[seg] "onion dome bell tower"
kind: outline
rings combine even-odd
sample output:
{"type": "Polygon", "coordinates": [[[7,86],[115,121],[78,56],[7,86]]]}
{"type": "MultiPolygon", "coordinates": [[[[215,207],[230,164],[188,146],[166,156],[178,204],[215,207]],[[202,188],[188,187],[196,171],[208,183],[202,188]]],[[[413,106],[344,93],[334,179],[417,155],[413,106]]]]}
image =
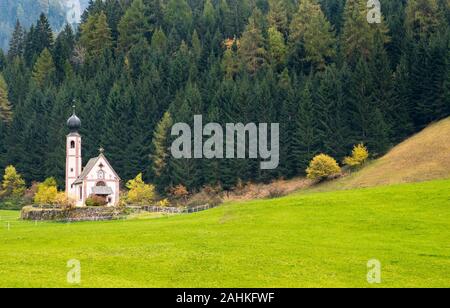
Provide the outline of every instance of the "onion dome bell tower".
{"type": "Polygon", "coordinates": [[[67,135],[66,140],[66,193],[69,198],[77,199],[78,194],[73,184],[78,178],[82,171],[81,141],[81,137],[79,133],[81,126],[81,121],[76,115],[75,110],[75,106],[73,106],[73,113],[71,117],[67,120],[67,126],[70,133],[67,135]]]}
{"type": "Polygon", "coordinates": [[[68,119],[67,124],[68,127],[71,133],[78,133],[78,132],[81,127],[81,120],[76,116],[75,111],[74,111],[73,115],[68,119]]]}

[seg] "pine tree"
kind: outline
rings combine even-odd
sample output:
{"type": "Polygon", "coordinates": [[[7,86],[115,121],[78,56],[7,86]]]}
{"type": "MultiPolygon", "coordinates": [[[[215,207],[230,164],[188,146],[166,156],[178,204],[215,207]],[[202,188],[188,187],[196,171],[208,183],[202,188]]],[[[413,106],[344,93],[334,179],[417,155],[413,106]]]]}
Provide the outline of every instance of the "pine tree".
{"type": "Polygon", "coordinates": [[[215,27],[216,20],[215,17],[215,10],[211,0],[205,0],[203,10],[203,17],[202,15],[203,22],[205,29],[211,29],[215,27]]]}
{"type": "Polygon", "coordinates": [[[57,76],[58,81],[62,81],[66,73],[66,69],[67,69],[66,65],[71,58],[74,46],[75,46],[75,37],[71,26],[67,24],[64,29],[58,36],[54,46],[53,55],[57,76]]]}
{"type": "Polygon", "coordinates": [[[199,61],[202,54],[202,44],[196,30],[194,30],[194,32],[192,35],[192,40],[191,38],[192,46],[192,50],[194,55],[194,59],[195,57],[196,61],[199,61]]]}
{"type": "Polygon", "coordinates": [[[370,57],[371,49],[374,45],[374,41],[375,33],[378,32],[382,35],[384,43],[388,43],[390,39],[387,34],[388,30],[381,15],[381,24],[369,24],[367,17],[368,10],[367,7],[367,2],[363,0],[348,0],[346,3],[343,15],[344,21],[340,44],[346,59],[351,65],[355,65],[360,57],[367,59],[370,57]]]}
{"type": "Polygon", "coordinates": [[[362,143],[366,144],[371,152],[377,154],[382,154],[389,146],[389,128],[386,123],[384,116],[379,107],[374,104],[375,98],[374,83],[371,76],[368,65],[361,57],[353,73],[350,94],[353,130],[355,134],[355,140],[354,144],[362,143]]]}
{"type": "Polygon", "coordinates": [[[164,17],[165,21],[170,28],[174,28],[178,34],[183,38],[181,39],[187,39],[188,34],[192,33],[193,16],[192,11],[186,0],[169,0],[166,6],[164,17]]]}
{"type": "Polygon", "coordinates": [[[149,25],[152,32],[154,32],[159,28],[163,26],[164,20],[164,16],[163,12],[162,1],[160,0],[144,0],[145,15],[149,25]]]}
{"type": "MultiPolygon", "coordinates": [[[[135,102],[133,98],[134,89],[129,85],[129,80],[123,75],[114,85],[110,93],[108,100],[105,118],[105,130],[102,139],[105,149],[106,154],[117,171],[124,180],[132,179],[136,176],[136,172],[127,168],[130,161],[134,160],[138,153],[131,151],[133,143],[135,143],[136,134],[135,133],[136,126],[135,120],[135,102]]],[[[140,168],[143,166],[134,166],[134,168],[140,168]]]]}
{"type": "Polygon", "coordinates": [[[160,27],[159,30],[158,28],[154,34],[153,33],[151,44],[151,49],[157,51],[161,54],[163,54],[166,52],[167,48],[167,38],[164,32],[160,27]]]}
{"type": "Polygon", "coordinates": [[[288,34],[289,26],[288,15],[286,5],[286,0],[269,0],[268,3],[270,9],[267,16],[270,27],[271,27],[282,33],[285,38],[288,34]]]}
{"type": "Polygon", "coordinates": [[[311,0],[301,1],[297,12],[294,16],[290,28],[290,34],[289,39],[292,51],[295,54],[304,50],[304,55],[299,55],[303,62],[310,63],[314,68],[323,69],[328,62],[335,56],[335,48],[336,40],[331,25],[324,15],[319,4],[317,4],[311,0]]]}
{"type": "Polygon", "coordinates": [[[16,57],[19,57],[23,55],[24,49],[24,39],[25,34],[23,29],[19,21],[17,20],[15,28],[10,41],[8,53],[8,57],[10,60],[16,57]]]}
{"type": "Polygon", "coordinates": [[[412,98],[414,106],[414,120],[417,126],[422,128],[431,122],[446,116],[447,107],[442,95],[444,92],[444,86],[447,75],[446,60],[448,51],[447,47],[448,45],[447,41],[440,37],[433,36],[428,43],[421,39],[417,47],[416,64],[411,71],[413,95],[412,98]]]}
{"type": "Polygon", "coordinates": [[[268,47],[269,57],[271,62],[275,67],[278,65],[284,64],[286,60],[287,48],[282,33],[278,31],[275,27],[271,27],[268,31],[268,47]]]}
{"type": "Polygon", "coordinates": [[[10,123],[12,120],[12,108],[8,98],[8,87],[2,74],[0,72],[0,121],[4,122],[5,123],[10,123]]]}
{"type": "Polygon", "coordinates": [[[35,49],[36,54],[40,54],[44,49],[51,49],[54,43],[53,31],[52,30],[49,22],[45,14],[42,13],[37,23],[35,30],[35,34],[34,41],[36,45],[36,51],[35,49]]]}
{"type": "Polygon", "coordinates": [[[251,18],[250,16],[249,22],[244,32],[240,41],[240,47],[238,51],[242,64],[245,70],[250,74],[254,74],[262,67],[267,63],[267,52],[265,48],[265,43],[261,28],[258,23],[258,19],[261,13],[257,8],[251,18]]]}
{"type": "Polygon", "coordinates": [[[409,87],[410,82],[409,69],[405,57],[402,57],[393,76],[393,81],[392,106],[391,105],[392,113],[391,117],[393,122],[392,131],[392,135],[391,137],[394,142],[398,142],[402,141],[414,132],[414,125],[412,119],[412,112],[413,110],[411,96],[411,90],[409,87]]]}
{"type": "Polygon", "coordinates": [[[127,10],[125,14],[121,20],[118,26],[119,34],[119,48],[124,51],[127,52],[131,47],[142,39],[148,37],[151,30],[150,26],[145,15],[145,8],[143,0],[134,0],[131,5],[127,10]]]}
{"type": "Polygon", "coordinates": [[[165,181],[161,178],[167,178],[167,174],[166,171],[169,155],[168,151],[170,146],[169,142],[170,140],[170,130],[173,124],[172,115],[168,112],[166,112],[161,120],[158,124],[155,130],[152,143],[153,145],[153,153],[151,157],[152,163],[152,169],[155,179],[158,184],[167,184],[167,180],[165,181]]]}
{"type": "Polygon", "coordinates": [[[32,77],[34,82],[41,88],[49,84],[54,80],[55,72],[55,67],[52,56],[48,49],[44,49],[44,50],[39,57],[36,62],[33,68],[33,72],[32,77]]]}
{"type": "Polygon", "coordinates": [[[89,16],[86,22],[81,25],[81,31],[80,42],[86,50],[89,57],[92,58],[99,58],[105,50],[111,49],[112,43],[111,31],[108,25],[105,14],[101,12],[100,14],[96,15],[89,16]]]}
{"type": "Polygon", "coordinates": [[[312,158],[317,154],[319,138],[317,127],[317,113],[315,109],[312,97],[312,86],[311,81],[307,81],[299,96],[299,106],[296,121],[297,126],[295,143],[293,151],[296,157],[296,169],[299,174],[303,174],[312,158]]]}
{"type": "Polygon", "coordinates": [[[220,22],[218,26],[220,27],[220,32],[223,33],[224,37],[229,38],[230,38],[237,34],[234,28],[234,26],[232,12],[228,4],[227,0],[220,0],[217,9],[218,20],[220,20],[220,22]]]}
{"type": "Polygon", "coordinates": [[[316,102],[318,126],[317,126],[320,138],[321,147],[322,151],[336,158],[343,158],[348,151],[348,147],[352,145],[351,134],[349,123],[347,99],[348,96],[345,87],[345,83],[349,76],[348,70],[344,67],[340,70],[334,65],[329,67],[320,75],[318,75],[319,81],[319,85],[316,92],[317,97],[316,102]]]}
{"type": "Polygon", "coordinates": [[[416,40],[425,39],[429,38],[430,36],[438,31],[439,27],[442,23],[440,16],[438,4],[437,0],[409,0],[406,9],[405,27],[409,36],[410,36],[416,40]]]}

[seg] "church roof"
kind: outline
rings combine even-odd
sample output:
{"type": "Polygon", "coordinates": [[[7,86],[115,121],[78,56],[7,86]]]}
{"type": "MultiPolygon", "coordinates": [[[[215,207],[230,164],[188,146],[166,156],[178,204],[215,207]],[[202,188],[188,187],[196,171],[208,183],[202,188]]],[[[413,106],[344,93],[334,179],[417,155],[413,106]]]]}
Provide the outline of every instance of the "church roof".
{"type": "Polygon", "coordinates": [[[83,181],[94,167],[96,165],[100,158],[103,158],[108,165],[111,169],[115,176],[120,180],[120,178],[113,168],[112,167],[107,159],[102,152],[98,157],[90,159],[87,164],[78,178],[74,183],[75,185],[80,184],[83,182],[83,181]]]}
{"type": "Polygon", "coordinates": [[[94,195],[103,196],[108,196],[114,194],[112,188],[105,186],[97,186],[92,188],[92,192],[94,195]]]}

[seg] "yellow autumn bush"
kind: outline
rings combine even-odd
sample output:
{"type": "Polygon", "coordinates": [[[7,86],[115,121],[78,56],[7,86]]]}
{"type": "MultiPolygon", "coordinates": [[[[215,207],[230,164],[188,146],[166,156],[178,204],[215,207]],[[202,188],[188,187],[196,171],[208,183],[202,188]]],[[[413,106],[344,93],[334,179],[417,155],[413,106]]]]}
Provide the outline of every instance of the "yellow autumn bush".
{"type": "Polygon", "coordinates": [[[55,179],[51,177],[47,179],[42,183],[38,184],[36,193],[34,197],[34,203],[41,206],[46,205],[52,205],[64,207],[73,207],[73,201],[69,200],[64,192],[59,192],[57,187],[57,183],[55,179]]]}
{"type": "Polygon", "coordinates": [[[169,200],[166,198],[167,199],[160,200],[157,204],[158,207],[168,207],[170,204],[169,200]]]}
{"type": "Polygon", "coordinates": [[[325,154],[321,154],[314,157],[306,171],[308,179],[317,180],[323,180],[331,176],[341,173],[341,169],[335,159],[325,154]]]}
{"type": "Polygon", "coordinates": [[[34,203],[40,205],[51,205],[55,204],[58,199],[58,191],[56,186],[49,186],[44,183],[40,183],[38,187],[36,194],[34,197],[34,203]]]}
{"type": "Polygon", "coordinates": [[[350,167],[355,168],[362,166],[367,160],[369,157],[369,152],[367,148],[364,144],[357,144],[359,145],[355,145],[352,152],[352,156],[344,158],[344,164],[350,167]]]}

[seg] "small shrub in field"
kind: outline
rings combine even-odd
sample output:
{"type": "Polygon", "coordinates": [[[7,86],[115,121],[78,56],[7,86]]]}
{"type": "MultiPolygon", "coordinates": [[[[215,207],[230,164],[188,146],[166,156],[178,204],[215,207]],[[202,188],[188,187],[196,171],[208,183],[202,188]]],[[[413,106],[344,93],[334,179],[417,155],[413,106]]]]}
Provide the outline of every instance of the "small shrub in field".
{"type": "Polygon", "coordinates": [[[91,207],[97,207],[106,206],[107,204],[107,203],[106,199],[98,196],[90,196],[86,201],[86,206],[91,207]]]}
{"type": "Polygon", "coordinates": [[[170,195],[176,200],[182,200],[186,201],[188,196],[189,196],[189,192],[186,187],[180,184],[170,189],[170,195]]]}
{"type": "Polygon", "coordinates": [[[157,204],[158,207],[163,207],[161,208],[169,207],[170,203],[168,199],[162,199],[164,200],[160,200],[157,204]]]}
{"type": "Polygon", "coordinates": [[[352,168],[357,168],[361,166],[366,162],[369,157],[369,153],[368,149],[363,145],[365,144],[360,144],[353,147],[352,156],[344,158],[344,164],[352,168]]]}
{"type": "Polygon", "coordinates": [[[317,180],[321,181],[327,178],[341,173],[341,169],[335,159],[325,154],[321,154],[314,157],[306,171],[308,179],[317,180]]]}
{"type": "Polygon", "coordinates": [[[155,188],[153,185],[145,183],[142,178],[142,172],[134,179],[129,181],[126,186],[129,190],[126,196],[126,200],[128,204],[143,205],[148,205],[152,204],[152,203],[155,198],[155,188]]]}
{"type": "Polygon", "coordinates": [[[277,186],[278,187],[273,187],[269,189],[268,196],[269,199],[273,199],[282,197],[286,195],[286,190],[284,188],[277,186]]]}

